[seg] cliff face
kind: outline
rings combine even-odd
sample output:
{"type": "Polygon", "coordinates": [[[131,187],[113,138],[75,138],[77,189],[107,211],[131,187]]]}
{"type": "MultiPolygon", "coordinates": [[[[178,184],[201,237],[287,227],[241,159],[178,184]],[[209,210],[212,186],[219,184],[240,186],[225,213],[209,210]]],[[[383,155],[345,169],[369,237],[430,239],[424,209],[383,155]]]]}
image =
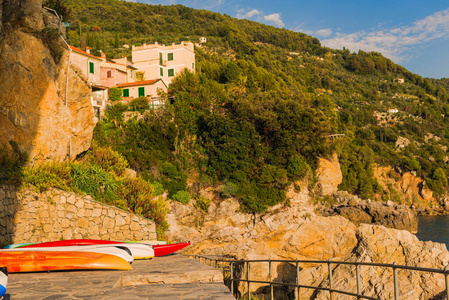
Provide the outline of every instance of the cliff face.
{"type": "Polygon", "coordinates": [[[61,39],[56,35],[51,36],[51,23],[55,23],[54,18],[42,8],[42,0],[0,0],[1,13],[0,36],[0,87],[3,97],[0,98],[0,144],[5,144],[10,140],[15,140],[21,148],[29,153],[32,164],[41,161],[73,159],[76,155],[88,149],[92,136],[94,121],[93,109],[90,102],[90,88],[69,68],[69,80],[66,104],[66,81],[68,57],[68,51],[61,39]]]}
{"type": "MultiPolygon", "coordinates": [[[[173,203],[168,218],[170,225],[167,238],[174,241],[191,241],[192,245],[184,251],[189,254],[220,255],[230,255],[238,259],[293,259],[355,261],[386,263],[442,269],[449,263],[449,253],[443,244],[419,241],[416,236],[407,231],[392,229],[377,225],[365,224],[356,225],[345,218],[338,216],[324,217],[315,215],[313,205],[309,202],[307,189],[301,185],[301,192],[295,192],[293,188],[288,192],[290,203],[289,207],[277,206],[262,215],[245,214],[240,212],[238,202],[232,199],[228,199],[211,203],[207,212],[197,209],[193,203],[185,206],[177,202],[173,203]]],[[[445,287],[444,276],[424,275],[418,272],[399,271],[399,279],[400,295],[406,299],[438,299],[445,287]]],[[[372,267],[361,267],[362,291],[364,295],[384,299],[394,299],[391,269],[372,267]]],[[[300,264],[300,271],[301,284],[328,287],[327,266],[312,264],[300,264]]],[[[355,268],[342,265],[333,266],[334,288],[349,291],[356,291],[355,268]]],[[[273,281],[296,283],[296,267],[292,264],[278,263],[273,265],[272,275],[273,281]]],[[[250,278],[254,280],[267,281],[269,272],[267,263],[251,263],[250,278]]],[[[328,299],[328,292],[317,292],[307,289],[302,289],[302,299],[328,299]]],[[[270,288],[263,284],[252,283],[250,290],[261,299],[270,293],[270,288]]],[[[283,299],[287,293],[293,298],[295,292],[292,288],[275,290],[275,299],[283,299]]],[[[237,286],[240,293],[245,294],[247,290],[246,282],[237,286]]],[[[239,277],[246,279],[246,269],[242,268],[239,277]]],[[[339,295],[334,299],[347,299],[347,297],[339,295]]]]}

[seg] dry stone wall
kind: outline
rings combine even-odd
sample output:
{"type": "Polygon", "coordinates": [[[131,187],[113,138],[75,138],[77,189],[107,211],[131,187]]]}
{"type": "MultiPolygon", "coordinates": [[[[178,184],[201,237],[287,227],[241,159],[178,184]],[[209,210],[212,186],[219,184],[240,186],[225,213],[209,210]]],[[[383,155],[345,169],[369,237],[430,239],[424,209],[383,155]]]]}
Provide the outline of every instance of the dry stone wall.
{"type": "Polygon", "coordinates": [[[29,189],[18,190],[12,186],[0,185],[0,245],[4,244],[32,242],[43,242],[55,240],[88,238],[92,239],[131,240],[156,240],[156,228],[154,222],[123,210],[95,201],[89,196],[82,196],[56,189],[51,189],[41,194],[29,189]]]}

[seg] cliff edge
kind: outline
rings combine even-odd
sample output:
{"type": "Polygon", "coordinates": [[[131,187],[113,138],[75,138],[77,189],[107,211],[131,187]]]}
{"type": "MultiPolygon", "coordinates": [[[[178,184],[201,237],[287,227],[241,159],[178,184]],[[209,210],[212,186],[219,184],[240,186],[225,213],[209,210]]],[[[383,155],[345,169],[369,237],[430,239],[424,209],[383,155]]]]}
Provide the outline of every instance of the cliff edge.
{"type": "Polygon", "coordinates": [[[0,87],[3,95],[0,99],[0,145],[6,144],[11,140],[16,141],[21,149],[26,151],[30,156],[31,164],[42,161],[61,160],[73,159],[78,154],[88,149],[92,138],[94,123],[94,114],[90,99],[90,88],[68,66],[69,53],[55,25],[60,22],[55,15],[42,7],[42,0],[0,0],[0,87]]]}

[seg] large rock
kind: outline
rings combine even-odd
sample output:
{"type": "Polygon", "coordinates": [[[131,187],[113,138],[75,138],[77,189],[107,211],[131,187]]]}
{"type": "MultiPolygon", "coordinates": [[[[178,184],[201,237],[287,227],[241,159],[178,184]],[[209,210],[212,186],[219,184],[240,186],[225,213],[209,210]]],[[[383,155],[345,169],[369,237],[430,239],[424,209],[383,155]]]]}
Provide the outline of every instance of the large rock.
{"type": "Polygon", "coordinates": [[[416,213],[410,208],[403,205],[397,205],[391,202],[391,205],[385,205],[379,202],[363,201],[356,202],[352,197],[349,201],[343,201],[341,205],[330,207],[319,207],[318,210],[320,214],[325,216],[340,215],[346,218],[357,225],[364,223],[369,224],[377,224],[392,228],[403,230],[407,230],[413,233],[416,233],[418,228],[418,218],[416,213]]]}
{"type": "Polygon", "coordinates": [[[338,190],[338,185],[341,184],[343,178],[338,158],[335,152],[330,159],[320,158],[318,160],[318,167],[316,171],[317,183],[318,192],[323,196],[331,195],[338,190]]]}
{"type": "Polygon", "coordinates": [[[92,136],[94,124],[94,118],[93,109],[90,102],[90,89],[74,72],[69,69],[69,84],[66,91],[66,86],[68,55],[61,40],[52,41],[51,48],[63,50],[61,58],[56,58],[51,52],[48,45],[40,37],[46,38],[41,31],[45,25],[43,20],[42,1],[8,1],[8,5],[4,6],[2,13],[2,33],[0,41],[0,87],[5,97],[0,98],[0,144],[5,144],[11,140],[17,141],[21,149],[28,152],[32,162],[73,158],[78,154],[88,149],[92,136]]]}
{"type": "MultiPolygon", "coordinates": [[[[353,256],[348,260],[390,264],[394,262],[400,265],[437,269],[444,269],[449,262],[449,253],[443,244],[419,241],[416,236],[408,232],[383,227],[363,224],[357,228],[357,237],[358,243],[353,256]]],[[[404,270],[399,270],[398,275],[400,299],[444,299],[443,294],[445,287],[444,276],[423,272],[404,270]]],[[[375,297],[381,299],[394,299],[392,270],[382,267],[375,267],[363,266],[361,270],[362,293],[367,296],[375,297]]],[[[339,265],[333,271],[335,289],[355,291],[357,287],[355,280],[347,280],[356,277],[355,268],[339,265]]],[[[328,293],[319,292],[314,299],[328,299],[328,293]]],[[[329,283],[326,279],[320,283],[316,281],[313,283],[325,286],[329,283]]],[[[345,297],[339,296],[334,299],[346,299],[345,297]]]]}

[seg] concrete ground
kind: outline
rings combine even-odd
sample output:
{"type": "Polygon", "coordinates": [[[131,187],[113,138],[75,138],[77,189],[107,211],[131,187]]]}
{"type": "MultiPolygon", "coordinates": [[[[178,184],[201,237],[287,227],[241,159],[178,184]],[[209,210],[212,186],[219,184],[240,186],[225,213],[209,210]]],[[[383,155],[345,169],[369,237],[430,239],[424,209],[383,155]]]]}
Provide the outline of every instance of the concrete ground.
{"type": "Polygon", "coordinates": [[[80,271],[37,273],[21,273],[9,274],[7,292],[3,300],[28,299],[124,299],[128,300],[139,299],[169,300],[173,299],[190,300],[206,299],[225,300],[235,299],[229,290],[223,283],[223,276],[220,270],[205,265],[181,255],[176,254],[163,257],[157,257],[150,260],[137,260],[133,262],[131,271],[80,271]]]}

